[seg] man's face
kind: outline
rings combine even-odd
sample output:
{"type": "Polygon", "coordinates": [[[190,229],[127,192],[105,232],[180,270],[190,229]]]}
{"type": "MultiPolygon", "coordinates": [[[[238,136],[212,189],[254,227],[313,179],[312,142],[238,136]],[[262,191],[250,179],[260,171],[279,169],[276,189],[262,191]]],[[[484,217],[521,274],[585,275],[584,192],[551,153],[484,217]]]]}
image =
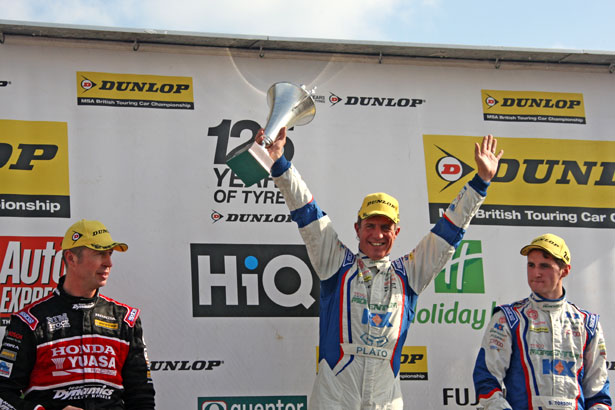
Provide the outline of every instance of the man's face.
{"type": "Polygon", "coordinates": [[[375,215],[361,221],[361,224],[355,223],[355,228],[359,241],[359,249],[370,258],[374,260],[379,260],[389,254],[393,246],[395,240],[400,230],[395,223],[387,217],[380,215],[375,215]]]}
{"type": "Polygon", "coordinates": [[[75,282],[79,283],[80,287],[85,290],[91,291],[92,297],[97,289],[105,285],[109,276],[112,265],[111,258],[113,250],[98,251],[88,248],[83,248],[79,257],[69,258],[70,273],[75,282]]]}
{"type": "Polygon", "coordinates": [[[531,251],[527,256],[527,270],[528,284],[533,292],[547,299],[557,299],[563,296],[563,292],[562,279],[569,274],[570,267],[561,268],[550,254],[546,254],[542,251],[536,249],[531,251]]]}

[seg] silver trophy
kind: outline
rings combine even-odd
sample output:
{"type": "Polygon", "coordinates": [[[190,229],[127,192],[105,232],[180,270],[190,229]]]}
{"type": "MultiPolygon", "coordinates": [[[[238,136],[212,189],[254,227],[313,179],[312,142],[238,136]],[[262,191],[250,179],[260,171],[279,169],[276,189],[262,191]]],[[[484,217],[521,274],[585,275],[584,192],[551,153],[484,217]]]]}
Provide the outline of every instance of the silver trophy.
{"type": "Polygon", "coordinates": [[[272,85],[267,92],[267,100],[270,110],[264,130],[264,138],[263,145],[259,144],[253,139],[237,147],[228,154],[226,163],[247,187],[269,176],[273,162],[266,148],[272,144],[281,128],[285,127],[290,128],[296,125],[307,125],[315,115],[315,104],[312,97],[313,91],[307,91],[304,86],[300,86],[287,82],[279,82],[272,85]]]}

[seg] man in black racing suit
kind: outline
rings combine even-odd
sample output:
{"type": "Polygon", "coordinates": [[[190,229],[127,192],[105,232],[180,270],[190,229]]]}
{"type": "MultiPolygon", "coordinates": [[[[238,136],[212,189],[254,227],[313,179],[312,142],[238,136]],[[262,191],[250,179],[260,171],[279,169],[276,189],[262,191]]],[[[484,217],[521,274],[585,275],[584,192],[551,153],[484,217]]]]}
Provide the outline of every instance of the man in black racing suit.
{"type": "Polygon", "coordinates": [[[127,244],[114,242],[102,222],[82,220],[69,227],[62,244],[66,275],[60,278],[58,286],[50,295],[26,307],[12,316],[4,336],[0,358],[0,410],[96,410],[151,410],[155,409],[154,392],[138,309],[121,303],[100,294],[98,289],[105,285],[112,265],[110,256],[114,250],[127,251],[127,244]]]}

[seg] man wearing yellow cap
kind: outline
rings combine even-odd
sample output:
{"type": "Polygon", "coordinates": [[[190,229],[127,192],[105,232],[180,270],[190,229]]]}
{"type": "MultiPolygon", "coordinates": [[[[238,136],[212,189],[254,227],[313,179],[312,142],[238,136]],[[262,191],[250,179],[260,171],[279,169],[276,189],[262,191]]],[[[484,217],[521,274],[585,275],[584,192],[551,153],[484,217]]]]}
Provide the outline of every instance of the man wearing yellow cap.
{"type": "MultiPolygon", "coordinates": [[[[485,198],[487,186],[495,174],[503,151],[496,155],[496,140],[490,135],[474,148],[478,175],[464,187],[444,216],[411,252],[395,260],[389,260],[389,254],[400,231],[398,201],[386,193],[374,193],[366,196],[359,210],[355,230],[359,240],[359,253],[355,252],[340,242],[329,218],[318,206],[298,172],[282,155],[286,138],[286,130],[282,129],[272,145],[267,148],[274,163],[271,173],[287,204],[305,242],[310,260],[321,281],[320,315],[319,371],[309,403],[310,409],[379,410],[395,410],[403,408],[399,374],[401,352],[409,326],[414,316],[418,295],[441,270],[453,254],[473,216],[485,198]]],[[[263,130],[256,135],[257,142],[262,142],[263,130]]]]}
{"type": "Polygon", "coordinates": [[[571,254],[564,240],[554,234],[545,234],[536,238],[528,245],[521,248],[521,254],[527,257],[527,280],[532,292],[529,298],[511,304],[497,307],[484,336],[474,370],[474,385],[481,404],[485,410],[522,410],[529,409],[586,410],[611,410],[611,402],[606,364],[606,349],[601,325],[596,315],[581,309],[567,301],[562,280],[570,273],[571,254]]]}
{"type": "Polygon", "coordinates": [[[94,409],[121,410],[151,410],[155,408],[153,386],[144,342],[139,310],[101,295],[98,289],[106,284],[112,267],[111,256],[114,251],[124,252],[129,248],[125,243],[115,242],[106,227],[98,221],[80,220],[68,229],[62,242],[65,271],[53,293],[14,314],[6,330],[0,355],[0,409],[49,410],[83,410],[94,409]]]}

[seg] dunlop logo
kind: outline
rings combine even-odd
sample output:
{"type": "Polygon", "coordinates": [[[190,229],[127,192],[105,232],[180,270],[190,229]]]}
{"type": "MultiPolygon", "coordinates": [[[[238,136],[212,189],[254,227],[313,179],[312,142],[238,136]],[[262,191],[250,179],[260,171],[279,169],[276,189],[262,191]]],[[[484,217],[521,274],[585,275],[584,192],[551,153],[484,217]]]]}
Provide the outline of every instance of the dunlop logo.
{"type": "Polygon", "coordinates": [[[426,346],[403,346],[400,361],[400,380],[428,380],[428,371],[427,350],[426,346]]]}
{"type": "MultiPolygon", "coordinates": [[[[615,229],[615,141],[569,140],[531,138],[508,138],[498,137],[498,146],[505,150],[505,156],[501,159],[496,176],[492,179],[488,196],[473,220],[472,224],[531,226],[582,227],[615,229]]],[[[423,135],[431,222],[435,223],[447,207],[451,197],[476,173],[468,164],[474,164],[471,147],[473,142],[480,142],[480,137],[423,135]]]]}
{"type": "Polygon", "coordinates": [[[103,73],[95,72],[76,72],[77,84],[77,105],[96,105],[120,107],[154,108],[169,109],[194,109],[193,86],[191,77],[156,76],[152,75],[103,73]]]}
{"type": "Polygon", "coordinates": [[[2,136],[0,146],[0,217],[43,217],[66,218],[70,217],[68,147],[67,124],[63,122],[0,120],[0,135],[2,136]]]}
{"type": "Polygon", "coordinates": [[[482,103],[484,120],[493,121],[524,122],[544,122],[578,124],[586,124],[583,95],[579,93],[568,93],[525,91],[481,90],[482,103]]]}

